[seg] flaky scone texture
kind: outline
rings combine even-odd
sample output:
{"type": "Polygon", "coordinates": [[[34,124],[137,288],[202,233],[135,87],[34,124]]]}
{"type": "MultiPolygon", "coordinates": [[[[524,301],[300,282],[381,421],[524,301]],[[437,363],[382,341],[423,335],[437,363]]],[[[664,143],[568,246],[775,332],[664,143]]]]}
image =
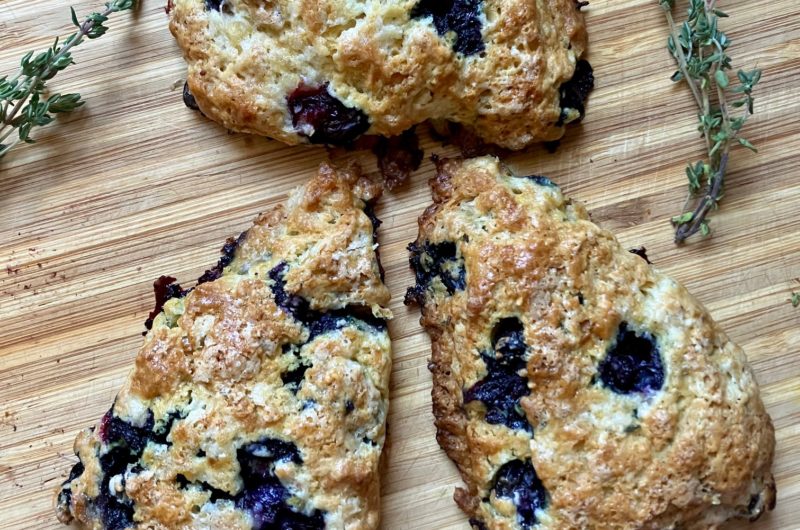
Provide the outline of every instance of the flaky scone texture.
{"type": "Polygon", "coordinates": [[[228,129],[268,136],[292,145],[303,143],[343,143],[362,133],[394,136],[425,120],[447,120],[462,124],[485,141],[507,148],[520,149],[536,141],[556,140],[563,135],[565,123],[577,117],[576,109],[561,104],[560,88],[571,79],[588,42],[580,3],[570,0],[459,0],[441,3],[435,0],[272,0],[172,0],[169,7],[170,28],[188,64],[188,86],[202,112],[228,129]],[[340,103],[339,114],[363,117],[369,126],[356,126],[343,138],[314,134],[314,119],[327,119],[292,116],[289,100],[299,87],[324,89],[326,100],[340,103]]]}
{"type": "Polygon", "coordinates": [[[57,513],[63,523],[74,521],[91,530],[156,529],[373,529],[379,525],[379,460],[384,443],[391,355],[387,326],[389,292],[383,284],[368,201],[377,197],[379,188],[353,171],[322,166],[317,177],[290,198],[289,203],[259,216],[249,230],[225,246],[223,259],[188,292],[172,284],[169,299],[155,318],[136,357],[135,366],[111,408],[95,428],[80,432],[74,446],[79,462],[57,495],[57,513]]]}
{"type": "Polygon", "coordinates": [[[591,222],[582,206],[568,199],[545,177],[517,177],[491,157],[438,161],[438,174],[431,181],[434,203],[419,220],[419,239],[410,247],[418,281],[406,299],[422,304],[422,320],[432,339],[433,406],[440,445],[457,465],[465,484],[454,496],[476,529],[715,529],[730,518],[755,518],[775,504],[775,488],[771,468],[775,441],[773,427],[742,349],[732,343],[699,302],[679,284],[621,246],[614,236],[591,222]]]}

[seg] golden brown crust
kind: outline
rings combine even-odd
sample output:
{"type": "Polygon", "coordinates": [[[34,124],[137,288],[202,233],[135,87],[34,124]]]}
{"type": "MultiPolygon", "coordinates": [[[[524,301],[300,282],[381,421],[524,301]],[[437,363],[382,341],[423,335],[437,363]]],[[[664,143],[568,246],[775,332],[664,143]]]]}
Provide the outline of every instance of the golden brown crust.
{"type": "Polygon", "coordinates": [[[293,127],[285,99],[302,83],[317,86],[329,83],[329,92],[348,107],[360,109],[370,119],[369,133],[392,137],[427,119],[444,119],[462,124],[487,142],[517,150],[537,141],[556,140],[563,135],[559,88],[574,75],[576,63],[585,52],[587,40],[583,17],[574,0],[551,0],[533,3],[526,0],[483,0],[478,7],[483,51],[465,55],[453,50],[453,34],[439,36],[431,17],[411,17],[418,0],[383,2],[377,0],[321,1],[286,1],[223,0],[219,11],[207,8],[205,0],[175,0],[170,13],[170,26],[188,65],[188,86],[204,114],[229,129],[268,136],[292,145],[308,141],[293,127]]]}
{"type": "Polygon", "coordinates": [[[439,443],[459,468],[466,487],[456,490],[456,502],[473,519],[491,529],[524,528],[534,517],[538,529],[712,529],[733,517],[754,518],[774,505],[775,485],[770,471],[775,443],[773,427],[761,401],[753,374],[741,349],[732,343],[699,303],[683,287],[620,246],[613,236],[590,222],[584,208],[564,198],[558,189],[542,179],[515,177],[493,157],[438,162],[438,174],[430,182],[435,203],[419,218],[420,232],[414,251],[419,283],[409,294],[422,303],[422,321],[432,338],[433,405],[439,443]],[[529,389],[518,399],[518,410],[507,410],[513,420],[517,413],[531,429],[488,420],[492,405],[474,397],[477,383],[489,377],[490,362],[503,362],[502,343],[493,344],[502,319],[519,322],[526,354],[518,373],[529,389]],[[633,391],[616,391],[600,368],[626,329],[649,341],[661,362],[661,380],[633,391]],[[516,499],[497,492],[498,470],[511,461],[530,462],[547,498],[525,519],[516,499]],[[456,244],[443,261],[441,244],[456,244]],[[463,285],[453,287],[463,266],[463,285]]]}
{"type": "Polygon", "coordinates": [[[365,202],[377,197],[380,187],[351,170],[322,166],[317,177],[291,197],[289,204],[261,215],[243,237],[217,279],[199,284],[185,295],[168,300],[147,334],[130,375],[110,411],[93,431],[79,433],[74,447],[81,463],[58,493],[58,517],[63,523],[73,520],[91,529],[251,529],[302,518],[306,528],[376,529],[379,519],[379,461],[385,435],[391,356],[387,327],[389,293],[381,280],[371,219],[364,212],[365,202]]]}

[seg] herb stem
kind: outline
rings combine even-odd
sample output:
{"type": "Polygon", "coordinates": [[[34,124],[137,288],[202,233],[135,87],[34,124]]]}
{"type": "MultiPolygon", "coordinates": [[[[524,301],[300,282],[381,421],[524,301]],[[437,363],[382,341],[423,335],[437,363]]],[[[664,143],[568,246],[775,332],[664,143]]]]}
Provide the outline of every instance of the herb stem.
{"type": "Polygon", "coordinates": [[[676,231],[675,238],[675,243],[680,243],[689,237],[701,230],[701,226],[705,222],[705,218],[708,213],[717,203],[718,197],[721,195],[724,178],[724,174],[727,166],[729,155],[727,149],[720,158],[720,163],[719,168],[711,179],[708,193],[704,196],[695,209],[693,213],[691,222],[679,225],[676,231]]]}
{"type": "Polygon", "coordinates": [[[675,56],[680,70],[683,76],[690,88],[697,104],[698,108],[702,109],[702,101],[696,84],[688,72],[687,61],[679,40],[679,32],[670,11],[665,8],[665,13],[670,27],[670,31],[675,44],[676,54],[675,56]]]}
{"type": "Polygon", "coordinates": [[[60,71],[73,64],[71,53],[72,49],[88,39],[95,39],[105,34],[108,29],[104,24],[112,13],[133,9],[136,5],[136,0],[110,0],[105,2],[104,11],[91,13],[80,22],[74,10],[71,9],[73,25],[77,27],[77,31],[69,36],[60,45],[58,37],[50,48],[34,56],[34,52],[30,52],[22,58],[20,68],[12,78],[0,77],[0,159],[19,141],[34,143],[29,134],[32,128],[48,124],[54,120],[52,114],[72,111],[83,104],[79,94],[50,94],[46,83],[60,71]],[[15,130],[19,136],[7,144],[4,143],[15,130]]]}
{"type": "Polygon", "coordinates": [[[738,95],[729,105],[735,108],[744,107],[742,116],[731,117],[726,90],[731,82],[725,71],[731,69],[731,60],[726,51],[730,44],[730,38],[718,29],[719,19],[729,16],[716,8],[717,0],[689,0],[688,18],[678,27],[671,12],[675,7],[675,0],[658,0],[665,14],[670,32],[668,47],[679,69],[671,77],[676,82],[683,80],[688,84],[698,109],[698,130],[702,132],[706,149],[706,159],[687,166],[686,172],[689,182],[689,195],[681,210],[685,212],[671,219],[675,227],[675,242],[680,243],[698,232],[706,237],[710,232],[707,216],[718,206],[723,196],[725,173],[728,165],[731,148],[737,143],[754,151],[755,147],[740,135],[741,128],[753,112],[752,88],[760,81],[761,73],[758,69],[748,72],[738,70],[738,86],[732,87],[728,93],[738,95]],[[705,187],[705,191],[691,211],[685,211],[691,199],[700,192],[701,187],[705,187]]]}
{"type": "MultiPolygon", "coordinates": [[[[16,115],[29,98],[34,89],[39,83],[42,78],[47,78],[52,72],[53,68],[53,64],[66,55],[70,49],[82,42],[84,38],[92,29],[95,25],[95,21],[88,17],[81,25],[75,37],[67,42],[52,59],[42,72],[30,79],[27,83],[27,88],[23,97],[18,100],[11,112],[7,114],[0,132],[7,126],[10,126],[16,115]]],[[[107,4],[107,8],[100,14],[105,17],[117,10],[110,4],[107,4]]],[[[19,78],[19,73],[15,78],[15,80],[19,78]]],[[[0,141],[5,138],[5,135],[0,141]]]]}

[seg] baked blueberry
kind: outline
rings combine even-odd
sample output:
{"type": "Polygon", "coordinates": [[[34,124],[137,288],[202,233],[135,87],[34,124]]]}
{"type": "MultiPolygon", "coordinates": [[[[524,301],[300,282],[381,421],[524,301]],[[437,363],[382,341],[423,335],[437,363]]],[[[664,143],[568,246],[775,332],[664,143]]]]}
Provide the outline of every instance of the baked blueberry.
{"type": "Polygon", "coordinates": [[[536,510],[545,509],[547,505],[547,493],[536,472],[530,460],[512,460],[501,466],[495,475],[493,489],[496,496],[511,499],[516,507],[517,511],[517,521],[522,528],[527,529],[537,524],[536,510]]]}
{"type": "Polygon", "coordinates": [[[311,365],[302,362],[302,361],[298,363],[296,367],[285,372],[281,376],[283,384],[289,386],[293,393],[296,393],[305,376],[305,372],[311,365]]]}
{"type": "Polygon", "coordinates": [[[589,62],[585,60],[579,60],[576,64],[575,70],[571,79],[561,85],[559,92],[560,96],[561,113],[557,125],[573,122],[582,119],[585,114],[585,110],[584,103],[594,86],[594,81],[593,70],[589,62]]]}
{"type": "Polygon", "coordinates": [[[439,35],[445,36],[450,31],[454,32],[456,37],[453,46],[454,51],[466,55],[472,55],[483,51],[485,47],[481,34],[480,10],[482,4],[481,0],[421,0],[413,9],[411,13],[412,18],[432,17],[434,25],[439,35]]]}
{"type": "Polygon", "coordinates": [[[501,424],[513,429],[530,431],[531,427],[520,406],[519,400],[530,393],[526,378],[519,375],[519,371],[525,368],[527,347],[524,341],[522,323],[516,318],[504,318],[494,327],[492,339],[494,354],[483,354],[488,374],[464,393],[464,402],[481,401],[486,407],[485,420],[491,424],[501,424]]]}
{"type": "Polygon", "coordinates": [[[324,517],[322,512],[315,510],[309,515],[297,512],[291,509],[285,501],[291,496],[286,488],[275,475],[275,463],[282,462],[303,463],[295,445],[289,442],[266,438],[238,449],[237,456],[240,466],[244,487],[236,497],[236,506],[250,513],[254,521],[254,528],[258,530],[285,529],[324,529],[324,517]]]}
{"type": "Polygon", "coordinates": [[[347,144],[353,141],[369,129],[369,119],[360,109],[347,107],[340,101],[330,94],[327,83],[319,86],[300,85],[286,98],[293,126],[302,134],[308,137],[311,143],[319,144],[342,145],[347,144]]]}
{"type": "Polygon", "coordinates": [[[440,280],[450,295],[466,287],[466,271],[462,260],[458,257],[457,245],[450,241],[432,244],[427,242],[423,244],[411,243],[408,247],[410,254],[410,264],[415,273],[416,281],[415,287],[409,289],[406,295],[406,303],[416,302],[422,305],[424,301],[424,294],[436,277],[440,280]]]}
{"type": "Polygon", "coordinates": [[[557,187],[553,181],[547,177],[539,175],[530,175],[523,177],[533,181],[537,184],[542,186],[551,187],[557,187]]]}
{"type": "Polygon", "coordinates": [[[621,322],[615,341],[604,358],[599,365],[598,370],[602,384],[618,394],[643,393],[650,393],[661,389],[664,381],[664,372],[660,353],[655,339],[648,333],[638,333],[629,329],[627,322],[621,322]]]}
{"type": "Polygon", "coordinates": [[[309,315],[311,312],[308,302],[300,296],[286,292],[284,276],[288,269],[288,263],[282,262],[269,271],[269,278],[273,281],[272,290],[276,304],[285,311],[301,322],[306,322],[310,320],[309,315]]]}
{"type": "Polygon", "coordinates": [[[185,82],[183,87],[182,94],[182,98],[184,103],[187,108],[198,111],[200,110],[198,105],[196,99],[189,89],[188,82],[185,82]]]}
{"type": "Polygon", "coordinates": [[[135,426],[114,415],[113,408],[104,415],[100,425],[99,434],[102,441],[110,446],[118,445],[122,445],[126,446],[130,453],[137,456],[142,453],[147,443],[152,439],[154,422],[153,414],[149,410],[144,426],[140,427],[135,426]]]}

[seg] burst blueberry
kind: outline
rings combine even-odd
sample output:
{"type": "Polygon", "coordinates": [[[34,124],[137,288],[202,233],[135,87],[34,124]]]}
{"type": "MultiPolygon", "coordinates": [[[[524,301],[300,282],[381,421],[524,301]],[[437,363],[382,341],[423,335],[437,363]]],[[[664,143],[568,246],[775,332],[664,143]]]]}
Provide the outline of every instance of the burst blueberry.
{"type": "Polygon", "coordinates": [[[297,393],[302,382],[304,379],[305,373],[310,366],[311,365],[300,362],[296,367],[281,374],[281,378],[284,385],[288,386],[293,393],[297,393]]]}
{"type": "Polygon", "coordinates": [[[512,460],[501,466],[495,474],[493,487],[494,493],[498,497],[511,499],[516,507],[517,511],[517,520],[520,526],[525,529],[531,528],[538,523],[536,510],[545,509],[548,501],[547,493],[530,460],[512,460]]]}
{"type": "Polygon", "coordinates": [[[424,18],[430,16],[439,35],[445,35],[451,31],[455,33],[456,38],[453,44],[453,50],[466,56],[482,52],[485,48],[481,33],[480,10],[482,2],[478,0],[421,0],[411,11],[411,18],[424,18]]]}
{"type": "Polygon", "coordinates": [[[520,399],[530,393],[526,378],[519,375],[519,371],[526,367],[527,346],[524,341],[523,324],[518,318],[505,318],[498,322],[493,329],[491,340],[494,354],[483,354],[488,374],[464,393],[464,402],[481,401],[486,407],[485,420],[491,424],[500,424],[516,430],[531,431],[531,427],[520,407],[520,399]]]}
{"type": "Polygon", "coordinates": [[[415,303],[424,304],[424,294],[435,278],[439,278],[447,290],[448,294],[453,295],[456,291],[463,290],[466,286],[466,271],[463,264],[457,257],[457,245],[453,242],[446,241],[439,243],[425,243],[421,244],[411,243],[408,247],[410,254],[410,263],[416,277],[416,286],[408,289],[405,300],[406,304],[415,303]]]}
{"type": "Polygon", "coordinates": [[[236,452],[244,487],[234,499],[237,507],[250,513],[256,530],[280,529],[285,530],[320,530],[325,527],[323,511],[314,510],[309,514],[294,511],[287,503],[290,493],[275,475],[275,464],[279,462],[291,462],[298,465],[302,464],[302,459],[295,445],[290,442],[270,438],[266,438],[242,447],[236,452]]]}
{"type": "Polygon", "coordinates": [[[604,386],[619,394],[641,393],[646,394],[660,390],[664,382],[664,371],[660,353],[655,340],[650,334],[645,332],[641,333],[629,329],[627,322],[621,322],[615,341],[598,368],[600,379],[604,386]]]}
{"type": "Polygon", "coordinates": [[[285,281],[284,277],[289,268],[287,262],[282,262],[269,271],[268,276],[273,282],[271,289],[276,305],[286,312],[290,314],[296,319],[302,322],[306,322],[310,320],[309,315],[311,311],[309,303],[301,297],[285,290],[285,281]]]}
{"type": "Polygon", "coordinates": [[[327,83],[320,86],[299,85],[287,98],[287,104],[291,117],[293,126],[302,134],[307,136],[311,143],[319,144],[342,145],[349,144],[369,129],[369,119],[360,109],[348,107],[329,93],[327,83]]]}
{"type": "Polygon", "coordinates": [[[557,125],[562,125],[568,117],[567,109],[571,109],[576,110],[579,114],[579,119],[583,119],[585,112],[584,103],[589,94],[594,87],[594,81],[593,70],[589,62],[585,60],[580,60],[576,63],[576,67],[572,78],[560,86],[560,104],[562,110],[557,125]]]}

